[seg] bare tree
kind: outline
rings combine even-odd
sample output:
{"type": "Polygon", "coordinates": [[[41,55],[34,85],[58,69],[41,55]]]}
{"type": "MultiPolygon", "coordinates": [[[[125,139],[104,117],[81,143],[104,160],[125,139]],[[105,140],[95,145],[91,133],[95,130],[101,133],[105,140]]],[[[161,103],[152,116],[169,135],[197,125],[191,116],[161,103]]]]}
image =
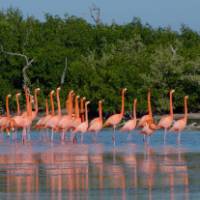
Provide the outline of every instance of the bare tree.
{"type": "Polygon", "coordinates": [[[67,60],[67,56],[65,59],[65,66],[63,72],[61,76],[61,82],[60,80],[61,85],[63,85],[65,81],[66,74],[67,70],[67,63],[68,65],[67,60]]]}
{"type": "Polygon", "coordinates": [[[99,25],[101,23],[100,14],[101,16],[101,11],[99,7],[98,8],[95,4],[91,4],[93,5],[88,9],[90,10],[90,14],[96,25],[99,25]]]}
{"type": "Polygon", "coordinates": [[[4,49],[2,45],[1,48],[1,52],[8,55],[13,56],[23,57],[24,58],[26,63],[22,70],[23,78],[24,86],[28,87],[28,89],[31,85],[31,82],[27,74],[27,70],[29,69],[34,61],[34,59],[30,59],[24,54],[12,52],[6,51],[4,49]]]}
{"type": "Polygon", "coordinates": [[[174,60],[176,56],[177,48],[174,48],[171,44],[170,47],[172,54],[172,60],[174,60]]]}

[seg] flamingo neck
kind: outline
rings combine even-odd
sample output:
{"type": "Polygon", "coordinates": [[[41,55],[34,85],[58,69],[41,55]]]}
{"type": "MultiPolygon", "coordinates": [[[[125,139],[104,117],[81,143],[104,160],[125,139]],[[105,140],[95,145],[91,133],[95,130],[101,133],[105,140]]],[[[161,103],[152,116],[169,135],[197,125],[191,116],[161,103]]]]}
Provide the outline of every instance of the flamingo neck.
{"type": "Polygon", "coordinates": [[[9,98],[10,97],[6,96],[6,116],[9,117],[10,117],[9,103],[9,98]]]}
{"type": "Polygon", "coordinates": [[[46,98],[45,102],[46,110],[46,116],[49,115],[49,109],[48,104],[48,100],[46,98]]]}
{"type": "Polygon", "coordinates": [[[137,118],[136,113],[136,107],[137,103],[138,102],[134,101],[133,110],[133,118],[136,119],[137,118]]]}
{"type": "Polygon", "coordinates": [[[85,120],[84,115],[84,99],[82,97],[80,104],[81,120],[83,122],[85,120]]]}
{"type": "Polygon", "coordinates": [[[121,109],[121,113],[120,113],[123,117],[124,113],[124,91],[122,91],[122,96],[121,109]]]}
{"type": "Polygon", "coordinates": [[[57,111],[59,116],[60,114],[61,116],[61,108],[60,101],[59,90],[57,90],[57,95],[56,93],[57,97],[57,107],[58,111],[57,111]]]}
{"type": "Polygon", "coordinates": [[[103,118],[102,113],[102,102],[99,102],[99,118],[102,119],[103,118]]]}
{"type": "Polygon", "coordinates": [[[32,100],[33,100],[31,95],[30,97],[29,95],[29,107],[28,116],[32,117],[32,100]]]}
{"type": "Polygon", "coordinates": [[[50,96],[51,110],[51,115],[54,116],[55,114],[54,102],[53,98],[53,94],[51,92],[50,96]]]}
{"type": "Polygon", "coordinates": [[[80,117],[79,106],[78,98],[76,96],[75,105],[75,114],[76,118],[79,118],[80,117]]]}
{"type": "Polygon", "coordinates": [[[28,115],[29,113],[29,100],[28,89],[29,88],[25,87],[25,91],[26,105],[26,109],[28,115]]]}
{"type": "Polygon", "coordinates": [[[187,121],[188,115],[188,110],[187,103],[187,99],[185,97],[184,102],[184,117],[187,121]]]}
{"type": "Polygon", "coordinates": [[[38,100],[37,95],[37,91],[36,89],[34,96],[34,107],[37,114],[38,112],[38,100]]]}
{"type": "Polygon", "coordinates": [[[173,119],[173,101],[172,96],[173,98],[173,93],[170,92],[170,115],[173,119]]]}
{"type": "Polygon", "coordinates": [[[72,116],[73,108],[73,97],[71,93],[68,103],[68,113],[71,117],[72,116]]]}
{"type": "Polygon", "coordinates": [[[16,99],[17,109],[17,115],[20,115],[21,111],[20,110],[19,97],[20,96],[16,95],[16,99]]]}
{"type": "Polygon", "coordinates": [[[88,113],[87,104],[85,104],[85,120],[88,124],[88,113]]]}
{"type": "Polygon", "coordinates": [[[151,117],[152,116],[152,112],[151,103],[151,92],[149,90],[148,95],[148,100],[147,98],[148,104],[148,113],[151,117]]]}
{"type": "Polygon", "coordinates": [[[70,110],[70,105],[71,93],[69,93],[67,98],[65,102],[66,112],[67,113],[69,114],[70,110]]]}

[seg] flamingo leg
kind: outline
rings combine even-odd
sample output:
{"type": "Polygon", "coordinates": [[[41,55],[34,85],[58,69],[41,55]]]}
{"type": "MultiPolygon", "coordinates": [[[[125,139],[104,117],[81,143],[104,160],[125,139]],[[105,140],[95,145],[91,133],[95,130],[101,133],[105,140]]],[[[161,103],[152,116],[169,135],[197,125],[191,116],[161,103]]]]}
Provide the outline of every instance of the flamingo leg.
{"type": "Polygon", "coordinates": [[[131,141],[132,137],[131,133],[130,132],[129,130],[128,134],[127,141],[131,141]]]}
{"type": "Polygon", "coordinates": [[[114,124],[113,129],[113,133],[112,138],[113,144],[115,147],[115,135],[116,129],[115,131],[116,127],[114,124]]]}
{"type": "Polygon", "coordinates": [[[65,133],[64,129],[62,130],[61,141],[63,142],[65,138],[65,133]]]}
{"type": "Polygon", "coordinates": [[[26,128],[24,127],[22,131],[22,143],[25,144],[26,140],[26,128]]]}
{"type": "Polygon", "coordinates": [[[13,133],[12,131],[12,140],[15,141],[16,141],[17,136],[16,138],[17,133],[15,129],[13,133]]]}
{"type": "Polygon", "coordinates": [[[53,142],[54,136],[54,132],[52,127],[51,132],[51,142],[53,142]]]}
{"type": "Polygon", "coordinates": [[[148,136],[148,142],[146,143],[150,144],[150,140],[151,136],[148,136]]]}
{"type": "Polygon", "coordinates": [[[83,133],[81,133],[81,143],[83,143],[83,133]]]}
{"type": "Polygon", "coordinates": [[[166,139],[167,133],[167,129],[165,127],[164,132],[164,144],[166,144],[166,139]]]}
{"type": "Polygon", "coordinates": [[[181,132],[178,132],[177,139],[177,144],[180,145],[181,137],[181,132]]]}
{"type": "Polygon", "coordinates": [[[145,134],[143,136],[143,141],[145,144],[146,139],[145,134]]]}

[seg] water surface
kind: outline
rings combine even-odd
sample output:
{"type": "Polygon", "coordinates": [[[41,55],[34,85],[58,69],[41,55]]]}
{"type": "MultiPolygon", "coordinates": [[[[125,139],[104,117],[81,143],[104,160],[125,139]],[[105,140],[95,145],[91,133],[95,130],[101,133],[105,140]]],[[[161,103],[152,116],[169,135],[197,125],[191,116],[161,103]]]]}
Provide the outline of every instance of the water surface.
{"type": "Polygon", "coordinates": [[[116,147],[112,146],[112,131],[108,130],[103,130],[98,136],[95,144],[93,135],[89,134],[84,134],[84,143],[80,144],[78,139],[78,144],[71,144],[70,142],[60,143],[60,135],[56,133],[53,144],[46,137],[46,133],[42,132],[31,132],[31,142],[23,145],[19,142],[14,142],[7,138],[1,139],[0,150],[0,199],[103,199],[200,199],[200,174],[199,170],[200,166],[200,136],[199,132],[191,131],[184,131],[181,138],[181,145],[176,145],[176,134],[168,134],[167,139],[167,144],[163,145],[163,131],[156,132],[152,137],[149,145],[143,145],[142,136],[135,132],[131,134],[116,132],[116,147]]]}

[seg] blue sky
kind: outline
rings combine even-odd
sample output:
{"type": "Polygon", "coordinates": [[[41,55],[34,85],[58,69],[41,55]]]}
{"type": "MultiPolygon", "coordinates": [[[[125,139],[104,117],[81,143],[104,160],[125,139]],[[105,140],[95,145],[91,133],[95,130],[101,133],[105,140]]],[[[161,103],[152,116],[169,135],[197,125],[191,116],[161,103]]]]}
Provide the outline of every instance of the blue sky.
{"type": "Polygon", "coordinates": [[[43,19],[44,13],[57,14],[63,16],[66,12],[70,15],[74,15],[78,16],[83,17],[89,21],[92,22],[89,11],[89,8],[93,3],[101,8],[101,18],[103,22],[108,23],[112,22],[113,18],[117,23],[123,24],[122,23],[130,22],[135,16],[141,18],[142,22],[148,23],[154,27],[163,26],[170,26],[174,29],[179,29],[180,25],[184,23],[185,24],[198,31],[200,30],[200,0],[0,0],[0,5],[1,9],[5,9],[11,6],[14,7],[20,8],[23,12],[25,16],[29,15],[33,15],[39,19],[43,19]]]}

